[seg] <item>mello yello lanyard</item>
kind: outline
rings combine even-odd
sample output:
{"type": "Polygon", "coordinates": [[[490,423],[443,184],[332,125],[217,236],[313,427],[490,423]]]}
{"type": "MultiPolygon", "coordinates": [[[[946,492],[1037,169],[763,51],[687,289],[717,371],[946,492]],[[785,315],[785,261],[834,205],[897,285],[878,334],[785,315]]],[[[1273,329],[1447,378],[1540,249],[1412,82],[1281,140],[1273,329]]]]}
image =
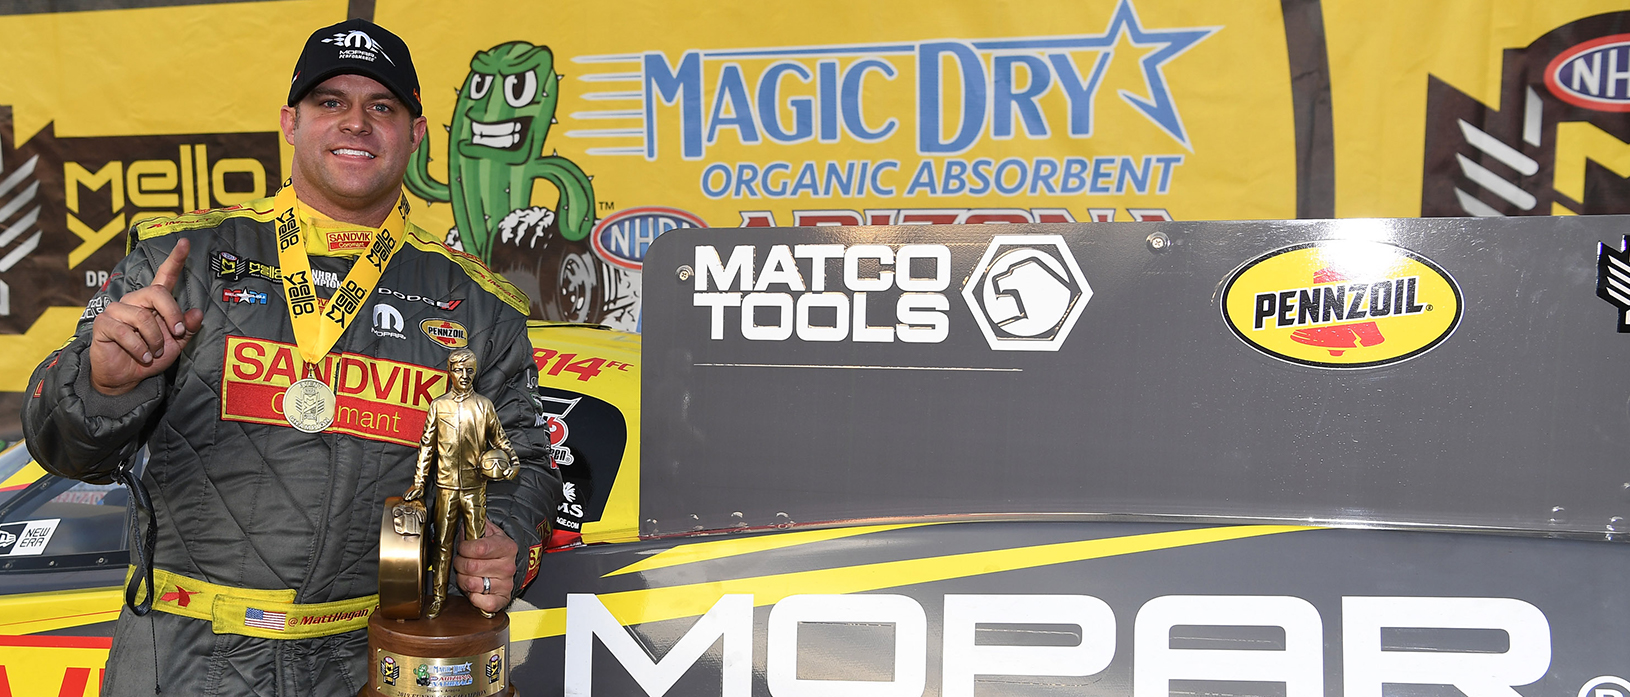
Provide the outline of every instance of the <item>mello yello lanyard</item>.
{"type": "MultiPolygon", "coordinates": [[[[324,309],[317,301],[301,228],[298,201],[291,185],[286,183],[274,199],[278,254],[285,299],[289,310],[297,347],[304,364],[303,375],[316,367],[359,313],[364,301],[375,289],[387,264],[404,242],[408,204],[404,194],[383,225],[373,232],[367,251],[356,261],[324,309]]],[[[336,401],[334,392],[320,380],[306,377],[291,385],[285,393],[282,405],[285,417],[294,428],[309,433],[320,432],[332,424],[336,401]]]]}

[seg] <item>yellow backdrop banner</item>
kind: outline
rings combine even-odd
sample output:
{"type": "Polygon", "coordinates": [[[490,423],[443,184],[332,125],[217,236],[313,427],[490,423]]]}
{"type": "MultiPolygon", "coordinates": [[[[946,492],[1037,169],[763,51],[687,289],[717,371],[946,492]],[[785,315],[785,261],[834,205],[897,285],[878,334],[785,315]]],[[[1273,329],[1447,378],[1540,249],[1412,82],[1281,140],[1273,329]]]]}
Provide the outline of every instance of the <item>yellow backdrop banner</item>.
{"type": "Polygon", "coordinates": [[[1538,215],[1630,212],[1630,13],[1610,1],[1462,0],[1440,2],[1120,0],[1001,2],[923,1],[776,4],[723,0],[700,7],[661,2],[557,3],[296,0],[187,4],[153,0],[134,10],[0,13],[0,220],[0,391],[22,392],[33,364],[62,342],[123,253],[122,231],[141,218],[238,203],[267,194],[287,174],[288,148],[275,129],[294,60],[309,32],[361,11],[412,46],[431,135],[412,163],[406,183],[417,223],[487,262],[528,292],[535,317],[639,329],[642,256],[654,237],[674,227],[961,224],[1432,215],[1538,215]]]}

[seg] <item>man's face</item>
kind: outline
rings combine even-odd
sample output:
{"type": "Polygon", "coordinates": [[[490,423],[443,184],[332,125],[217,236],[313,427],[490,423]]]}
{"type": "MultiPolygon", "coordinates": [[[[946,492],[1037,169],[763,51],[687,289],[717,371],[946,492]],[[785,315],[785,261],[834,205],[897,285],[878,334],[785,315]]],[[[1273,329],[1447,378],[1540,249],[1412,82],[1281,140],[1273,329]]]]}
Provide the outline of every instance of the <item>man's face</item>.
{"type": "Polygon", "coordinates": [[[395,203],[410,156],[424,136],[426,120],[413,114],[388,88],[373,79],[358,75],[341,75],[328,79],[311,90],[295,107],[283,107],[281,120],[284,137],[293,147],[293,178],[301,198],[334,218],[345,220],[345,213],[367,211],[395,203]]]}
{"type": "Polygon", "coordinates": [[[449,366],[449,375],[452,388],[459,393],[467,392],[473,389],[473,382],[476,371],[474,365],[468,361],[462,361],[449,366]]]}

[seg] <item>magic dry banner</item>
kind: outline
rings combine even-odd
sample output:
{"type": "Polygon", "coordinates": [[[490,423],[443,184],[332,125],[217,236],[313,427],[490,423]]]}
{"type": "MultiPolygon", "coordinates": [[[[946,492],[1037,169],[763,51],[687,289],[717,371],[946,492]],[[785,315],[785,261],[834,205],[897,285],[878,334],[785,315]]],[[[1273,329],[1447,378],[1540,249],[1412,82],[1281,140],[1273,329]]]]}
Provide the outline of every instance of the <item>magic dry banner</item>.
{"type": "Polygon", "coordinates": [[[395,30],[413,47],[431,134],[410,165],[406,184],[418,224],[487,262],[528,292],[535,317],[641,328],[640,280],[646,248],[659,233],[684,227],[1200,220],[1442,215],[1537,215],[1623,212],[1630,164],[1630,13],[1612,2],[1291,0],[1224,3],[1172,0],[755,4],[429,2],[296,0],[229,3],[128,0],[121,9],[85,10],[91,3],[20,0],[0,8],[0,298],[0,389],[20,399],[30,367],[63,341],[123,251],[120,232],[144,217],[235,204],[270,193],[287,173],[288,149],[276,129],[292,63],[311,30],[359,13],[395,30]]]}

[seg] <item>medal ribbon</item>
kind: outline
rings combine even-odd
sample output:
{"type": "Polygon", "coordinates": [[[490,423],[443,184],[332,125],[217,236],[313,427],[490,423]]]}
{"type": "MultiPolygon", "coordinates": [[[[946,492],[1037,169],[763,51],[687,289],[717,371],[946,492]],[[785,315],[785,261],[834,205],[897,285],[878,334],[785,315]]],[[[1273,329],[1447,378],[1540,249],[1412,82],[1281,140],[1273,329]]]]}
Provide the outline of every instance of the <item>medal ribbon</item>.
{"type": "Polygon", "coordinates": [[[404,243],[408,204],[405,193],[381,226],[373,232],[367,251],[356,260],[325,308],[319,308],[301,228],[300,205],[290,184],[286,182],[274,199],[278,254],[285,300],[288,307],[298,351],[307,366],[317,366],[358,314],[367,296],[373,292],[390,260],[404,243]]]}

